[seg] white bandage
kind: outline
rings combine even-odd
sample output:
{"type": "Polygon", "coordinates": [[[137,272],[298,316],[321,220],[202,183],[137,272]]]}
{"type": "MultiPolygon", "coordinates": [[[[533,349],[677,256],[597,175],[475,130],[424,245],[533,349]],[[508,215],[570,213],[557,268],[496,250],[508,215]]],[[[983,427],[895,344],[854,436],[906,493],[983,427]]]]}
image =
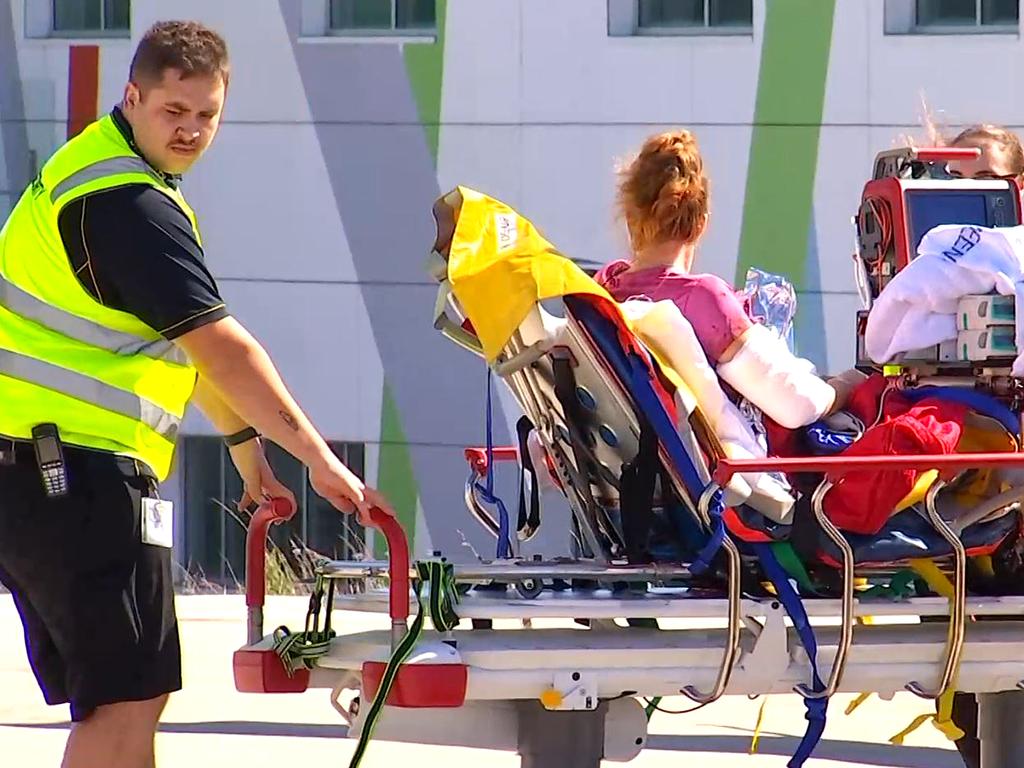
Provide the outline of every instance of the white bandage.
{"type": "MultiPolygon", "coordinates": [[[[680,411],[680,418],[684,420],[693,409],[693,404],[686,395],[691,395],[729,458],[764,458],[767,451],[747,420],[725,394],[697,339],[692,327],[672,301],[651,302],[632,301],[622,304],[623,312],[631,320],[638,335],[651,350],[684,381],[690,393],[677,394],[677,402],[684,406],[680,411]]],[[[748,473],[734,477],[726,488],[726,505],[745,503],[775,521],[785,523],[790,521],[794,499],[780,482],[770,475],[762,473],[748,473]]]]}
{"type": "Polygon", "coordinates": [[[812,423],[828,412],[834,403],[836,394],[833,387],[817,376],[813,364],[806,360],[793,355],[783,341],[764,326],[755,325],[742,335],[738,351],[728,362],[719,364],[717,368],[718,375],[778,424],[789,429],[796,429],[812,423]]]}

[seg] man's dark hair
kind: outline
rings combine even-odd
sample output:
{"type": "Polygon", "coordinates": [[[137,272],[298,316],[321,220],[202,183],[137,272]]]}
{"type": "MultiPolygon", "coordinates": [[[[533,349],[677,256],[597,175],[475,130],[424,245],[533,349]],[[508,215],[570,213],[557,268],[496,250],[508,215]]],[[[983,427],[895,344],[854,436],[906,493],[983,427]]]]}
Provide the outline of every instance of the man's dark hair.
{"type": "Polygon", "coordinates": [[[161,82],[167,69],[179,70],[183,79],[194,75],[211,76],[219,74],[227,87],[230,69],[226,42],[218,33],[198,22],[192,21],[161,21],[153,25],[144,35],[136,48],[130,68],[130,79],[136,83],[154,84],[161,82]]]}

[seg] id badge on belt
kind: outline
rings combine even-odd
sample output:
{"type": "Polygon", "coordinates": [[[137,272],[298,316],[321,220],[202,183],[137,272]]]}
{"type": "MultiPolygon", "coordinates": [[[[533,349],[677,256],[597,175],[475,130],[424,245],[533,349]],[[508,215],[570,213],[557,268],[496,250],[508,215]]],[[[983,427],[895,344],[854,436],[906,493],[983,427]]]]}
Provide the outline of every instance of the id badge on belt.
{"type": "Polygon", "coordinates": [[[173,547],[173,506],[172,501],[146,497],[142,499],[141,539],[143,543],[169,548],[173,547]]]}

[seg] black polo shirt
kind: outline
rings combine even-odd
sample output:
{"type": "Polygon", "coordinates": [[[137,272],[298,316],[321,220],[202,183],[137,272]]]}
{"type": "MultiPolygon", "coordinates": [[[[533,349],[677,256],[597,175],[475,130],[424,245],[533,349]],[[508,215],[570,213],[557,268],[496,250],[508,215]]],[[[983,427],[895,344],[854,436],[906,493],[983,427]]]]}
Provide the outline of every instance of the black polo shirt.
{"type": "MultiPolygon", "coordinates": [[[[131,313],[169,340],[228,315],[214,278],[207,269],[202,248],[195,238],[190,220],[170,197],[149,185],[130,184],[86,195],[68,204],[59,215],[58,224],[62,240],[75,274],[84,288],[106,307],[131,313]]],[[[134,151],[142,156],[134,142],[131,126],[116,106],[111,117],[134,151]]],[[[178,177],[164,174],[165,180],[174,187],[178,184],[178,177]]]]}

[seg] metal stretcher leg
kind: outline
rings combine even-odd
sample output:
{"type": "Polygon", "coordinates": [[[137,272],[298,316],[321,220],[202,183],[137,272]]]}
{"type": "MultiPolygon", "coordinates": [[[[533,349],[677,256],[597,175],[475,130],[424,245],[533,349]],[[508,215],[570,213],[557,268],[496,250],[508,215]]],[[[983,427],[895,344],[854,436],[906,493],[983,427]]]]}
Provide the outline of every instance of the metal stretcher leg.
{"type": "MultiPolygon", "coordinates": [[[[728,620],[726,642],[723,652],[722,661],[712,689],[705,694],[693,686],[685,686],[680,692],[692,700],[704,704],[714,701],[724,693],[733,670],[739,645],[741,624],[740,609],[741,597],[740,554],[734,542],[726,535],[722,542],[722,550],[725,554],[728,571],[727,583],[728,597],[728,620]]],[[[705,523],[710,528],[710,519],[708,511],[711,501],[718,489],[718,485],[712,484],[705,491],[699,501],[699,512],[705,523]]]]}
{"type": "Polygon", "coordinates": [[[599,768],[604,754],[606,702],[591,711],[575,711],[555,712],[547,710],[538,701],[520,702],[518,714],[519,720],[518,752],[521,758],[521,768],[599,768]]]}
{"type": "Polygon", "coordinates": [[[979,710],[979,733],[981,745],[981,768],[1006,768],[1024,765],[1024,691],[1015,690],[990,693],[978,694],[979,710]]]}
{"type": "Polygon", "coordinates": [[[954,576],[953,580],[954,596],[950,603],[949,629],[945,657],[938,684],[934,689],[929,690],[915,680],[906,686],[909,691],[924,698],[939,698],[951,684],[959,664],[964,642],[966,615],[966,554],[962,542],[941,517],[936,507],[936,498],[938,493],[945,484],[941,481],[936,481],[930,488],[926,497],[926,508],[930,523],[950,545],[954,556],[954,576]]]}
{"type": "MultiPolygon", "coordinates": [[[[949,629],[946,649],[938,684],[935,688],[929,689],[916,680],[907,684],[907,690],[924,698],[937,699],[950,685],[957,669],[964,641],[966,602],[966,554],[961,541],[941,517],[936,507],[936,498],[945,483],[936,480],[926,495],[925,504],[930,523],[950,545],[954,558],[954,597],[951,601],[949,629]]],[[[812,498],[812,505],[817,521],[825,533],[839,547],[842,557],[843,592],[842,597],[842,624],[835,656],[825,690],[815,693],[805,686],[798,686],[796,691],[807,697],[829,697],[838,689],[848,653],[853,641],[854,595],[853,591],[854,557],[851,546],[842,534],[827,517],[823,507],[824,498],[832,485],[827,479],[816,489],[812,498]]]]}
{"type": "Polygon", "coordinates": [[[796,685],[795,690],[806,698],[830,698],[838,688],[845,666],[847,656],[853,640],[854,610],[854,555],[851,545],[826,515],[823,507],[824,497],[832,486],[831,481],[825,480],[818,486],[812,497],[812,508],[819,525],[840,551],[842,560],[843,591],[842,596],[842,612],[840,634],[828,680],[823,691],[816,691],[804,684],[796,685]]]}

